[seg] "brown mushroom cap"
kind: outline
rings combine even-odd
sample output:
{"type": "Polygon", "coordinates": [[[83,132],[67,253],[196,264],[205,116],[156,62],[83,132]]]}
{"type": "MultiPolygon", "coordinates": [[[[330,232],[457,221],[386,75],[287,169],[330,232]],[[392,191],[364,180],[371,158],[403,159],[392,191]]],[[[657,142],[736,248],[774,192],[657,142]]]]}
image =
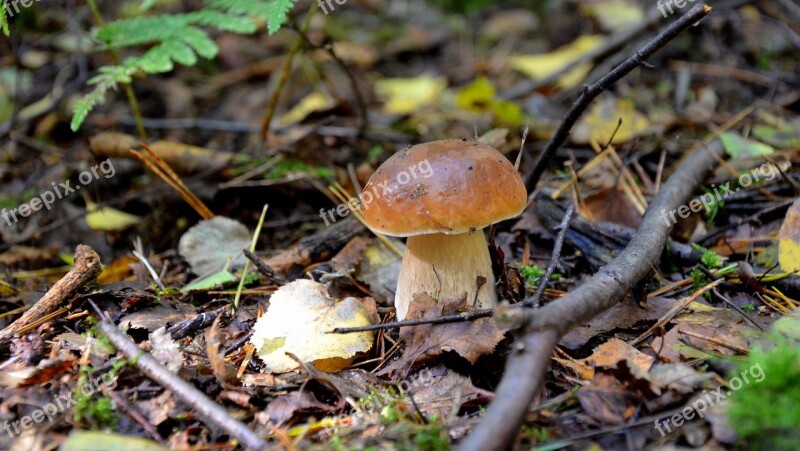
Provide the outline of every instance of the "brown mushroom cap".
{"type": "Polygon", "coordinates": [[[411,236],[436,233],[458,234],[480,229],[500,221],[519,215],[525,207],[527,195],[523,181],[511,162],[494,148],[476,142],[457,140],[442,140],[417,145],[396,153],[377,169],[365,186],[362,197],[362,211],[366,224],[376,232],[394,236],[411,236]]]}

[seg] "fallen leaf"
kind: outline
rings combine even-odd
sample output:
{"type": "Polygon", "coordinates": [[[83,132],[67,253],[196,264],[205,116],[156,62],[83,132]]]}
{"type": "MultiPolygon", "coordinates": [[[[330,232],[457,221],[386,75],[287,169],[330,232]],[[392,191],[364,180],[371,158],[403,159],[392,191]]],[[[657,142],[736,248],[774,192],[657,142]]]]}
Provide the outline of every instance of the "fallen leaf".
{"type": "Polygon", "coordinates": [[[383,109],[384,114],[399,114],[403,115],[413,113],[438,101],[441,94],[447,86],[446,78],[422,75],[414,78],[384,78],[375,82],[376,91],[385,101],[383,109]]]}
{"type": "Polygon", "coordinates": [[[619,361],[625,360],[641,369],[645,372],[649,370],[655,358],[645,354],[620,339],[613,338],[594,349],[592,355],[584,359],[577,360],[589,366],[602,367],[611,367],[616,366],[619,361]]]}
{"type": "Polygon", "coordinates": [[[298,362],[286,355],[287,351],[295,355],[304,362],[312,362],[319,370],[332,372],[339,370],[347,366],[356,354],[368,351],[372,346],[373,332],[366,332],[347,334],[330,334],[326,332],[338,327],[353,327],[369,325],[371,316],[361,301],[352,297],[336,302],[330,298],[325,287],[317,282],[301,279],[283,286],[272,295],[267,312],[253,325],[254,332],[250,341],[256,348],[256,353],[264,363],[266,372],[281,373],[290,371],[298,367],[298,362]]]}
{"type": "Polygon", "coordinates": [[[85,221],[90,228],[97,231],[104,231],[108,232],[125,230],[139,223],[141,218],[107,206],[99,206],[93,202],[87,201],[87,212],[85,216],[85,221]]]}
{"type": "Polygon", "coordinates": [[[779,263],[784,272],[796,272],[800,271],[800,199],[796,199],[787,212],[779,233],[779,263]]]}
{"type": "MultiPolygon", "coordinates": [[[[559,71],[571,63],[591,51],[602,43],[604,38],[599,35],[586,35],[580,37],[571,43],[561,47],[551,53],[535,55],[514,56],[510,58],[510,63],[513,68],[536,80],[543,79],[559,71]]],[[[592,63],[586,62],[578,65],[558,79],[558,86],[565,89],[576,86],[582,82],[591,69],[592,63]]]]}
{"type": "Polygon", "coordinates": [[[201,221],[186,232],[180,239],[178,249],[179,254],[189,263],[193,272],[199,276],[205,276],[220,271],[230,263],[232,268],[244,264],[245,258],[241,250],[249,247],[251,240],[251,234],[247,227],[235,220],[220,216],[209,219],[201,221]]]}
{"type": "Polygon", "coordinates": [[[629,1],[619,0],[605,0],[607,1],[585,2],[580,3],[580,9],[596,19],[604,30],[609,31],[614,31],[637,24],[642,21],[645,17],[644,13],[639,5],[629,1]]]}
{"type": "Polygon", "coordinates": [[[271,423],[275,425],[280,426],[292,419],[296,414],[303,413],[334,413],[335,407],[320,403],[309,391],[293,391],[295,392],[280,396],[270,401],[265,411],[265,413],[271,423]]]}
{"type": "Polygon", "coordinates": [[[649,130],[650,123],[646,117],[637,111],[633,102],[626,99],[617,99],[613,97],[606,97],[593,104],[589,110],[577,124],[571,136],[572,141],[579,144],[587,144],[595,141],[602,144],[606,144],[613,134],[612,144],[625,143],[636,137],[646,134],[649,130]],[[618,125],[621,119],[623,124],[618,125]]]}
{"type": "Polygon", "coordinates": [[[292,125],[300,122],[312,113],[330,110],[336,106],[336,101],[329,95],[321,91],[314,91],[299,101],[292,109],[287,112],[280,118],[279,123],[284,126],[292,125]]]}
{"type": "Polygon", "coordinates": [[[600,373],[596,374],[591,383],[584,386],[576,395],[581,405],[588,415],[603,424],[622,424],[632,415],[635,409],[627,403],[627,394],[622,383],[612,376],[600,373]]]}
{"type": "Polygon", "coordinates": [[[176,341],[171,338],[170,334],[166,332],[165,326],[156,330],[150,334],[150,340],[152,344],[152,349],[151,353],[154,358],[172,372],[177,373],[183,365],[183,352],[180,345],[176,341]]]}
{"type": "Polygon", "coordinates": [[[720,135],[720,139],[726,152],[733,158],[742,158],[757,157],[767,155],[771,155],[775,151],[773,147],[760,142],[744,138],[733,132],[725,132],[720,135]]]}
{"type": "Polygon", "coordinates": [[[603,312],[581,327],[576,328],[564,336],[559,344],[569,349],[577,349],[584,345],[592,338],[603,333],[609,332],[615,329],[624,329],[649,325],[665,315],[674,305],[674,300],[662,297],[655,297],[647,300],[646,306],[641,307],[632,302],[621,302],[616,304],[610,309],[603,312]]]}
{"type": "Polygon", "coordinates": [[[219,324],[223,315],[219,315],[214,321],[212,325],[206,333],[206,348],[209,361],[212,371],[219,382],[224,385],[237,385],[237,369],[230,363],[225,360],[225,354],[220,350],[224,350],[224,332],[219,324]]]}
{"type": "MultiPolygon", "coordinates": [[[[504,337],[504,330],[498,328],[493,318],[482,318],[478,320],[434,325],[430,324],[401,328],[401,336],[406,342],[406,349],[402,357],[387,368],[390,372],[426,363],[446,351],[454,351],[472,364],[476,363],[480,356],[491,353],[504,337]]],[[[428,293],[418,293],[413,298],[406,319],[431,319],[443,316],[475,310],[475,308],[466,304],[466,294],[456,299],[444,300],[437,303],[428,293]]]]}
{"type": "Polygon", "coordinates": [[[772,127],[774,126],[760,124],[753,127],[752,132],[753,136],[757,138],[761,141],[776,147],[786,149],[800,147],[800,125],[796,124],[784,124],[780,126],[772,127]]]}
{"type": "Polygon", "coordinates": [[[168,449],[150,440],[118,434],[104,432],[86,431],[82,431],[75,429],[69,436],[58,448],[62,451],[91,451],[102,450],[137,451],[165,451],[168,449]]]}
{"type": "Polygon", "coordinates": [[[638,228],[642,221],[642,217],[638,212],[635,206],[628,195],[623,191],[615,186],[587,196],[579,207],[579,213],[594,222],[597,221],[610,222],[627,226],[633,228],[638,228]]]}

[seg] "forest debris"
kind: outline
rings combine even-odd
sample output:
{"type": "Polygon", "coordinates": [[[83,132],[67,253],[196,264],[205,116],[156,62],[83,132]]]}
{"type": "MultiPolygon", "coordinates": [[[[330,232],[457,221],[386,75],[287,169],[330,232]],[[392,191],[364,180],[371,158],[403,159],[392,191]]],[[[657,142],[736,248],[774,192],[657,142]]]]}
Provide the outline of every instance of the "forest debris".
{"type": "Polygon", "coordinates": [[[69,436],[61,445],[59,449],[63,451],[92,451],[100,449],[106,449],[148,451],[166,451],[166,448],[151,440],[113,433],[93,431],[74,430],[69,436]]]}
{"type": "Polygon", "coordinates": [[[193,309],[185,304],[177,303],[168,306],[159,305],[123,316],[119,322],[119,326],[123,329],[138,328],[153,331],[167,324],[173,324],[184,320],[193,316],[193,309]]]}
{"type": "Polygon", "coordinates": [[[173,339],[166,330],[165,326],[162,327],[152,332],[149,337],[152,345],[151,355],[167,369],[177,374],[183,365],[183,352],[181,347],[177,341],[173,339]]]}
{"type": "Polygon", "coordinates": [[[476,387],[468,377],[448,369],[444,369],[444,373],[439,376],[437,369],[431,370],[422,370],[416,380],[413,376],[406,379],[422,382],[413,386],[408,392],[421,412],[427,415],[438,415],[444,417],[452,415],[466,405],[482,404],[494,397],[492,392],[476,387]],[[427,377],[423,379],[422,374],[429,373],[427,377]]]}
{"type": "Polygon", "coordinates": [[[294,417],[294,415],[300,413],[320,413],[329,414],[335,412],[336,408],[320,402],[308,390],[301,390],[292,392],[288,394],[279,396],[271,401],[264,412],[265,418],[258,418],[263,424],[267,424],[267,421],[279,426],[284,424],[294,417]]]}
{"type": "MultiPolygon", "coordinates": [[[[171,167],[181,174],[193,174],[213,168],[225,168],[232,160],[235,154],[225,153],[172,141],[161,140],[150,143],[148,147],[171,167]]],[[[107,157],[133,159],[130,149],[138,147],[139,139],[133,136],[116,132],[101,132],[90,139],[90,147],[93,154],[98,157],[103,158],[107,157]]]]}
{"type": "Polygon", "coordinates": [[[796,272],[800,271],[800,199],[796,199],[787,212],[779,233],[779,262],[782,269],[787,272],[796,272]]]}
{"type": "MultiPolygon", "coordinates": [[[[590,52],[602,43],[604,38],[599,35],[583,35],[570,43],[546,54],[534,55],[521,55],[511,57],[509,62],[512,67],[535,80],[543,79],[559,71],[573,61],[590,52]]],[[[558,79],[558,86],[565,90],[578,85],[585,77],[591,69],[592,63],[586,62],[578,65],[558,79]]]]}
{"type": "Polygon", "coordinates": [[[242,446],[257,449],[264,449],[268,447],[261,438],[244,424],[230,417],[224,408],[208,398],[205,394],[159,364],[151,354],[143,351],[129,338],[112,323],[107,320],[102,320],[98,326],[117,350],[121,353],[134,365],[147,376],[171,391],[186,404],[195,410],[199,418],[211,425],[215,425],[229,433],[234,438],[240,441],[242,446]]]}
{"type": "Polygon", "coordinates": [[[576,395],[583,409],[593,418],[603,424],[622,424],[634,413],[635,408],[627,403],[628,395],[622,383],[612,376],[606,374],[596,373],[590,384],[585,385],[576,395]]]}
{"type": "Polygon", "coordinates": [[[574,329],[564,336],[559,344],[569,349],[578,349],[595,336],[618,329],[627,329],[644,324],[655,321],[667,313],[674,304],[674,300],[663,297],[655,297],[648,300],[646,305],[640,307],[632,302],[616,304],[610,309],[600,314],[581,327],[574,329]]]}
{"type": "Polygon", "coordinates": [[[650,122],[644,115],[637,111],[633,101],[626,99],[619,99],[612,97],[602,99],[592,106],[587,113],[578,123],[571,134],[571,138],[574,143],[585,144],[595,141],[605,144],[613,137],[612,144],[625,143],[650,131],[650,122]]]}
{"type": "Polygon", "coordinates": [[[203,220],[191,228],[180,238],[178,252],[190,265],[193,273],[199,276],[207,276],[228,267],[234,268],[242,266],[246,260],[241,250],[249,247],[251,239],[251,233],[246,226],[235,220],[226,217],[216,216],[214,218],[203,220]]]}
{"type": "Polygon", "coordinates": [[[84,245],[78,245],[75,254],[75,266],[63,277],[50,288],[47,293],[19,318],[0,332],[0,350],[5,349],[14,336],[33,322],[53,312],[76,293],[82,286],[99,276],[102,269],[100,258],[91,247],[84,245]]]}
{"type": "Polygon", "coordinates": [[[346,367],[356,354],[368,351],[373,345],[371,332],[345,335],[328,334],[324,332],[338,326],[361,326],[371,324],[371,315],[361,301],[351,297],[338,302],[331,299],[323,285],[306,279],[301,279],[285,285],[273,294],[267,312],[254,324],[254,332],[250,341],[256,348],[258,357],[265,363],[265,371],[273,373],[282,373],[290,371],[298,367],[298,362],[286,355],[287,351],[295,354],[302,362],[312,362],[319,370],[332,372],[346,367]]]}
{"type": "Polygon", "coordinates": [[[212,371],[219,382],[224,385],[238,386],[238,381],[236,376],[237,372],[236,368],[230,363],[225,360],[224,348],[221,349],[224,339],[224,332],[220,325],[221,316],[217,316],[212,325],[205,334],[206,340],[206,348],[209,361],[212,371]]]}
{"type": "Polygon", "coordinates": [[[375,82],[375,90],[384,100],[383,112],[388,115],[395,114],[405,115],[416,112],[439,101],[441,94],[447,86],[447,80],[443,77],[434,77],[427,75],[422,75],[414,78],[384,78],[375,82]]]}
{"type": "Polygon", "coordinates": [[[279,120],[279,125],[284,126],[293,125],[302,121],[308,116],[314,113],[327,111],[335,107],[337,103],[328,93],[319,90],[313,92],[302,99],[290,110],[283,115],[279,120]]]}
{"type": "Polygon", "coordinates": [[[86,201],[86,211],[85,220],[87,224],[92,230],[109,232],[119,231],[124,230],[140,223],[142,219],[137,216],[118,210],[108,206],[100,206],[90,201],[86,201]]]}
{"type": "MultiPolygon", "coordinates": [[[[480,356],[491,353],[504,337],[504,330],[499,328],[493,319],[487,317],[471,321],[434,325],[430,324],[401,328],[401,336],[406,342],[406,349],[401,359],[393,362],[383,373],[406,369],[423,364],[447,351],[454,351],[472,364],[476,363],[480,356]]],[[[436,301],[428,293],[417,293],[410,305],[407,317],[409,320],[430,319],[448,315],[478,310],[466,303],[466,293],[458,298],[436,301]]]]}
{"type": "Polygon", "coordinates": [[[594,349],[592,355],[584,359],[577,360],[586,365],[596,367],[615,367],[619,361],[626,360],[630,364],[639,368],[645,372],[649,370],[655,358],[645,354],[620,339],[612,338],[594,349]]]}
{"type": "Polygon", "coordinates": [[[719,135],[726,151],[733,159],[743,158],[760,157],[773,154],[775,150],[772,146],[753,140],[741,137],[739,134],[732,132],[725,132],[719,135]]]}

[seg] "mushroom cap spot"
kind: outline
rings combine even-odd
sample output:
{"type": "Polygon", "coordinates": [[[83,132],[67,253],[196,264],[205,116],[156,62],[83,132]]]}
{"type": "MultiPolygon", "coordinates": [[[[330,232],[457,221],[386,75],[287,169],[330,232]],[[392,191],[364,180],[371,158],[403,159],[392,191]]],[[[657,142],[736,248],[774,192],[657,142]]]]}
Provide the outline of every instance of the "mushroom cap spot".
{"type": "Polygon", "coordinates": [[[378,233],[395,236],[410,236],[435,233],[458,234],[480,229],[520,214],[527,203],[527,193],[522,179],[511,162],[495,149],[487,145],[459,140],[441,140],[417,145],[397,152],[379,167],[367,183],[363,191],[372,195],[363,196],[362,211],[366,224],[378,233]]]}

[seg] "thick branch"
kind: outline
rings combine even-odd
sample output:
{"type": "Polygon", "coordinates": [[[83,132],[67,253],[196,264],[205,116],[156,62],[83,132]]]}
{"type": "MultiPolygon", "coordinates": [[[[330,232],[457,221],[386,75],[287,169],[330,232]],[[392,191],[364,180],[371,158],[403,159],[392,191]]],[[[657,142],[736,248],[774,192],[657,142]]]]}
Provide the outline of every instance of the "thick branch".
{"type": "Polygon", "coordinates": [[[684,160],[651,203],[635,236],[618,257],[584,284],[564,297],[537,310],[519,310],[523,326],[522,335],[517,341],[522,344],[509,357],[503,378],[496,391],[496,396],[487,410],[483,420],[471,433],[460,448],[467,450],[503,450],[512,443],[531,403],[544,378],[550,356],[558,339],[571,329],[580,325],[619,302],[632,287],[656,266],[672,226],[662,219],[662,210],[670,211],[687,202],[694,191],[705,178],[709,169],[717,163],[714,155],[722,152],[722,145],[715,139],[707,149],[701,147],[684,160]]]}
{"type": "Polygon", "coordinates": [[[637,67],[643,64],[647,58],[669,42],[675,37],[711,12],[711,7],[705,4],[701,4],[696,6],[665,29],[632,56],[590,86],[585,87],[580,96],[569,110],[556,131],[544,148],[539,156],[533,169],[526,179],[526,187],[529,193],[533,193],[540,178],[558,148],[566,141],[572,128],[592,101],[600,94],[637,67]]]}
{"type": "Polygon", "coordinates": [[[18,319],[0,332],[0,349],[5,349],[10,342],[12,338],[16,336],[30,324],[52,313],[75,294],[80,288],[100,275],[102,268],[100,257],[92,248],[86,245],[78,245],[75,254],[75,266],[48,290],[46,294],[18,319]]]}

